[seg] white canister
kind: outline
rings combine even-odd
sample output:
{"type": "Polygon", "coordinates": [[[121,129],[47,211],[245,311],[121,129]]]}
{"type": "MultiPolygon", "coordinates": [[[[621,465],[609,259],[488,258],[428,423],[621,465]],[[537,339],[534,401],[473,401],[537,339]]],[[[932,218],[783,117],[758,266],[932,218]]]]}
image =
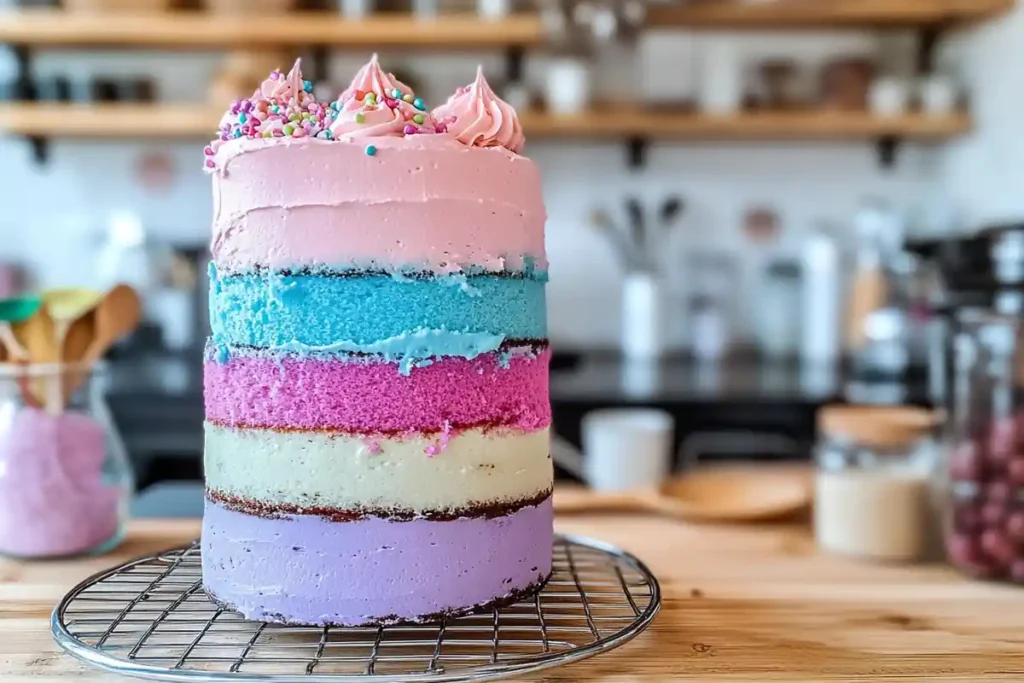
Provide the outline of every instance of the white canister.
{"type": "Polygon", "coordinates": [[[564,115],[580,114],[586,110],[590,102],[590,93],[591,85],[589,68],[582,59],[564,57],[552,59],[547,69],[546,98],[548,108],[553,114],[564,115]]]}
{"type": "Polygon", "coordinates": [[[629,359],[650,359],[660,357],[664,350],[664,319],[663,288],[661,280],[653,274],[640,272],[626,275],[623,284],[622,319],[622,352],[629,359]]]}
{"type": "Polygon", "coordinates": [[[436,20],[439,14],[439,4],[438,0],[412,0],[412,12],[415,19],[420,20],[436,20]]]}
{"type": "Polygon", "coordinates": [[[512,0],[477,0],[477,12],[480,18],[485,20],[492,21],[504,19],[510,15],[512,0]]]}
{"type": "Polygon", "coordinates": [[[882,77],[874,81],[871,85],[868,96],[869,108],[872,114],[879,116],[896,116],[905,113],[909,104],[910,90],[906,82],[894,77],[882,77]]]}
{"type": "Polygon", "coordinates": [[[670,471],[674,425],[673,417],[665,411],[651,409],[608,409],[594,411],[585,415],[582,422],[583,462],[583,475],[588,484],[597,490],[619,490],[660,485],[670,471]]]}
{"type": "Polygon", "coordinates": [[[938,74],[934,74],[921,79],[918,85],[918,93],[922,111],[928,115],[937,116],[949,115],[955,111],[958,98],[958,90],[952,78],[938,74]]]}
{"type": "Polygon", "coordinates": [[[732,115],[739,111],[743,104],[745,79],[744,66],[739,41],[731,37],[711,35],[704,38],[701,42],[699,54],[700,65],[698,100],[701,111],[706,114],[720,116],[732,115]]]}
{"type": "Polygon", "coordinates": [[[343,16],[348,19],[355,20],[363,19],[370,15],[374,10],[374,0],[340,0],[340,9],[343,16]]]}

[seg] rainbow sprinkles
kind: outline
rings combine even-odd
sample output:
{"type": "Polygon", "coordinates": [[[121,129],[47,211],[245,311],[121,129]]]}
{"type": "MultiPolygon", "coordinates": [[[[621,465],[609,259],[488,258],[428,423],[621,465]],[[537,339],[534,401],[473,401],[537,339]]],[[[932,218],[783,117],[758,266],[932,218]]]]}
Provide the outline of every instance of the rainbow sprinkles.
{"type": "MultiPolygon", "coordinates": [[[[255,140],[288,138],[350,141],[364,138],[424,135],[448,135],[470,146],[501,146],[519,154],[526,140],[513,108],[496,96],[486,81],[480,68],[473,83],[460,89],[443,105],[431,111],[412,89],[381,68],[375,53],[369,62],[359,70],[351,84],[330,104],[318,102],[311,82],[303,78],[300,59],[296,61],[289,72],[274,71],[250,97],[235,101],[222,117],[216,138],[204,149],[205,167],[210,173],[218,167],[218,151],[238,139],[255,140]]],[[[370,144],[366,150],[368,156],[376,155],[377,147],[370,144]]]]}

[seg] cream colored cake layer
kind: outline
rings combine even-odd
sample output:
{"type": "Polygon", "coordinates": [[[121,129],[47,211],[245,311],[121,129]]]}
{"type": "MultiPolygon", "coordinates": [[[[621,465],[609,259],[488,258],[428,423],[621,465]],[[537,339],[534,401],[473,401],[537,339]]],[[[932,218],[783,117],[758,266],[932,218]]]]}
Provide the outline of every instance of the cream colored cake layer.
{"type": "Polygon", "coordinates": [[[360,508],[395,508],[420,512],[463,508],[482,504],[529,499],[551,488],[553,477],[548,429],[527,433],[469,430],[451,435],[444,444],[441,436],[393,439],[306,432],[283,432],[223,427],[206,423],[205,467],[207,487],[221,494],[265,503],[345,509],[360,508]]]}

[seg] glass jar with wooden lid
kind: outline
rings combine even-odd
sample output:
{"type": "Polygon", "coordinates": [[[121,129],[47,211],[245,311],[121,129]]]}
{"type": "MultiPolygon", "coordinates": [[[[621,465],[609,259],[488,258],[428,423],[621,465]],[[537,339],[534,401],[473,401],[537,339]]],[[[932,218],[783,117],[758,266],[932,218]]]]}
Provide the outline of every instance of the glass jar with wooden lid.
{"type": "Polygon", "coordinates": [[[922,559],[930,553],[938,524],[932,484],[936,470],[936,451],[932,437],[937,418],[933,412],[921,408],[841,405],[823,407],[818,414],[819,438],[815,454],[816,461],[814,526],[817,543],[824,550],[843,555],[883,561],[912,561],[922,559]]]}

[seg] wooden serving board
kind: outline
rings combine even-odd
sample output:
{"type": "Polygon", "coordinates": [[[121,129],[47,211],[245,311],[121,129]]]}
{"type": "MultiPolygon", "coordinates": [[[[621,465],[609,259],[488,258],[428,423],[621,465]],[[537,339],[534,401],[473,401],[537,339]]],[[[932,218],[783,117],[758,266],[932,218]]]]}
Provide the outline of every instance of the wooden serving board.
{"type": "MultiPolygon", "coordinates": [[[[654,516],[617,514],[568,517],[557,524],[560,531],[597,537],[635,553],[651,567],[664,588],[664,607],[651,629],[621,649],[584,662],[522,679],[531,681],[643,683],[669,681],[926,681],[1024,681],[1024,589],[965,580],[947,567],[905,567],[862,564],[818,554],[806,525],[708,526],[685,524],[654,516]]],[[[7,683],[73,680],[82,683],[127,680],[91,669],[62,654],[50,637],[48,621],[52,607],[67,590],[88,575],[129,558],[186,542],[198,534],[199,521],[141,521],[133,523],[126,543],[106,557],[61,562],[23,563],[0,559],[0,680],[7,683]]]]}

